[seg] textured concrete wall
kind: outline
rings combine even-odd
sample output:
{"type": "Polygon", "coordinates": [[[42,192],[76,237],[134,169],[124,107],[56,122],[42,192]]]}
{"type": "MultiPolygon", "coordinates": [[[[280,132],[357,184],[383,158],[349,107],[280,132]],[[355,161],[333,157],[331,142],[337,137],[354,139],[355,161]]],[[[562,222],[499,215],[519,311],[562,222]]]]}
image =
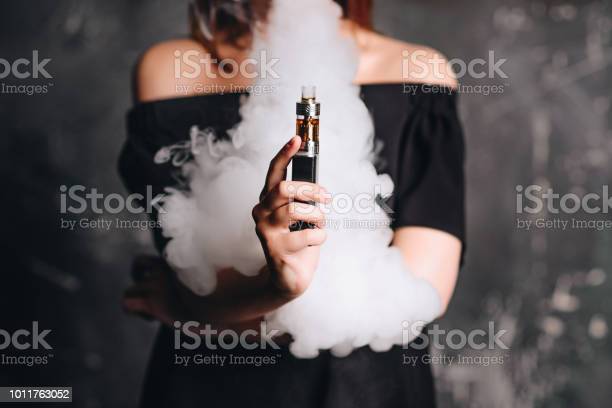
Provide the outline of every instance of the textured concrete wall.
{"type": "MultiPolygon", "coordinates": [[[[612,312],[607,275],[612,267],[610,228],[603,231],[549,228],[526,232],[517,227],[517,218],[529,219],[516,212],[516,185],[547,184],[562,193],[600,192],[611,179],[612,132],[610,126],[611,47],[612,14],[609,1],[426,1],[378,0],[376,7],[376,28],[391,36],[436,47],[450,58],[486,58],[490,50],[508,61],[502,66],[509,77],[480,80],[463,78],[463,85],[502,85],[504,93],[488,96],[471,91],[461,97],[461,110],[468,141],[468,259],[448,314],[441,323],[448,328],[486,327],[490,320],[511,331],[511,346],[503,365],[436,365],[439,394],[444,406],[530,407],[537,406],[597,407],[612,399],[608,383],[612,355],[606,329],[612,312]]],[[[116,172],[116,161],[124,136],[124,115],[130,104],[130,72],[139,53],[157,41],[184,35],[186,28],[186,1],[126,1],[57,0],[45,2],[15,1],[6,4],[0,18],[0,58],[31,57],[33,49],[52,61],[46,66],[53,78],[2,82],[48,86],[48,93],[31,96],[0,94],[0,169],[4,183],[2,206],[3,279],[0,288],[0,327],[13,329],[30,326],[32,319],[53,330],[50,337],[54,350],[47,366],[18,368],[0,364],[0,384],[73,385],[79,407],[134,406],[156,326],[124,315],[118,306],[121,293],[129,281],[128,265],[133,254],[152,250],[147,231],[94,228],[89,230],[66,231],[60,228],[59,185],[81,184],[108,193],[125,192],[116,172]]],[[[610,216],[577,214],[578,218],[610,220],[610,216]]]]}

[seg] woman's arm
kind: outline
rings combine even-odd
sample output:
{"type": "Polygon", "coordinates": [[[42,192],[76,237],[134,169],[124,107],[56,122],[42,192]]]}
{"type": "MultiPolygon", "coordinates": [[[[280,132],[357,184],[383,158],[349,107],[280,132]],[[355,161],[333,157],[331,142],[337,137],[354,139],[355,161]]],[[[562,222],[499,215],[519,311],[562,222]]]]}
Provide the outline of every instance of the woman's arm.
{"type": "Polygon", "coordinates": [[[442,308],[441,315],[445,312],[454,290],[459,270],[462,245],[459,239],[448,233],[435,229],[423,227],[402,227],[395,232],[392,244],[401,251],[407,266],[413,274],[428,281],[439,292],[442,308]]]}
{"type": "Polygon", "coordinates": [[[140,256],[134,261],[133,272],[135,283],[124,293],[123,306],[128,312],[159,321],[169,326],[173,325],[175,321],[195,321],[205,324],[210,324],[217,330],[229,328],[238,330],[244,328],[256,327],[263,315],[281,306],[290,299],[270,282],[268,269],[264,267],[259,275],[254,277],[247,277],[232,269],[226,269],[218,272],[218,286],[213,294],[203,297],[194,294],[176,279],[175,273],[162,258],[155,256],[140,256]]]}
{"type": "MultiPolygon", "coordinates": [[[[293,298],[270,280],[270,273],[266,265],[256,277],[246,277],[231,269],[220,271],[217,290],[208,297],[196,296],[179,283],[174,281],[173,272],[160,257],[142,257],[133,265],[137,275],[146,274],[147,278],[136,278],[136,282],[126,293],[123,306],[130,312],[151,317],[171,326],[175,320],[185,321],[194,320],[216,322],[216,329],[248,327],[254,326],[263,315],[281,306],[293,298]]],[[[428,281],[439,292],[442,303],[442,315],[446,309],[454,290],[457,278],[461,253],[461,241],[450,234],[435,229],[420,227],[404,227],[397,230],[394,236],[393,245],[399,248],[410,271],[428,281]]]]}

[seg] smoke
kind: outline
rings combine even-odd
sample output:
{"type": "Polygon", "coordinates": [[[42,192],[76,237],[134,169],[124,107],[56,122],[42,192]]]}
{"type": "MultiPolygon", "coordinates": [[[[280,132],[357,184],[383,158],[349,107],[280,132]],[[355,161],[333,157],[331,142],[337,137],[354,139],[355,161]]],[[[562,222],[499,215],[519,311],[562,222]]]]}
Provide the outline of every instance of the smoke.
{"type": "Polygon", "coordinates": [[[324,208],[328,222],[328,238],[322,248],[320,263],[311,285],[303,295],[266,316],[268,326],[290,333],[294,339],[290,349],[297,357],[315,357],[320,349],[331,349],[336,356],[346,356],[353,348],[368,345],[377,352],[410,341],[418,334],[403,330],[402,322],[429,322],[440,312],[440,300],[434,288],[425,281],[412,275],[405,265],[398,249],[389,246],[393,233],[389,226],[389,217],[374,200],[376,195],[389,196],[394,187],[388,175],[377,174],[373,164],[373,125],[367,108],[359,97],[359,88],[351,83],[357,68],[357,51],[352,41],[339,35],[340,8],[330,0],[275,0],[267,26],[256,34],[252,55],[259,55],[263,49],[270,58],[280,58],[274,69],[278,77],[257,78],[256,88],[273,87],[273,92],[251,95],[243,101],[241,108],[242,122],[230,131],[231,140],[219,142],[209,130],[192,129],[192,145],[194,160],[183,165],[183,171],[189,180],[190,192],[172,190],[165,203],[166,214],[159,215],[164,234],[171,239],[166,248],[167,259],[177,272],[179,279],[196,293],[204,296],[215,289],[217,269],[231,266],[247,276],[255,275],[266,260],[254,230],[251,209],[257,202],[270,160],[294,133],[295,106],[302,84],[316,84],[321,105],[320,182],[335,198],[324,208]]]}

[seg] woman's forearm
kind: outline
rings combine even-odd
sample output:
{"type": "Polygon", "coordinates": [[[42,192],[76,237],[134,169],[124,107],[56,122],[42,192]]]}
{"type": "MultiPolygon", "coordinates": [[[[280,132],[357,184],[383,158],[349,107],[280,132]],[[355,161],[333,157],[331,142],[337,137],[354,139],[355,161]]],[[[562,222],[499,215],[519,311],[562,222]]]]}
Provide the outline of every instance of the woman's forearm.
{"type": "Polygon", "coordinates": [[[459,271],[462,245],[459,239],[445,232],[423,227],[405,227],[397,230],[394,236],[393,245],[399,248],[403,256],[406,265],[413,274],[429,282],[438,292],[441,302],[441,315],[445,312],[454,291],[459,271]]]}
{"type": "Polygon", "coordinates": [[[277,287],[270,278],[267,266],[264,266],[256,277],[246,277],[231,268],[219,272],[219,281],[216,290],[210,295],[203,297],[196,295],[178,281],[177,285],[179,296],[189,319],[205,323],[213,323],[234,324],[254,321],[262,319],[264,315],[275,310],[293,299],[277,287]]]}

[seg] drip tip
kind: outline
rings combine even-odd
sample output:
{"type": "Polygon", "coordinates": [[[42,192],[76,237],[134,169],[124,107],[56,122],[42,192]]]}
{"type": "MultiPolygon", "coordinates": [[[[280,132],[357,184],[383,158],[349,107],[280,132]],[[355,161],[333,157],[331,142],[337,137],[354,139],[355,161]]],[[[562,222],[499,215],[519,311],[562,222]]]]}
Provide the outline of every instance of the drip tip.
{"type": "Polygon", "coordinates": [[[316,86],[302,86],[302,99],[316,99],[316,86]]]}

